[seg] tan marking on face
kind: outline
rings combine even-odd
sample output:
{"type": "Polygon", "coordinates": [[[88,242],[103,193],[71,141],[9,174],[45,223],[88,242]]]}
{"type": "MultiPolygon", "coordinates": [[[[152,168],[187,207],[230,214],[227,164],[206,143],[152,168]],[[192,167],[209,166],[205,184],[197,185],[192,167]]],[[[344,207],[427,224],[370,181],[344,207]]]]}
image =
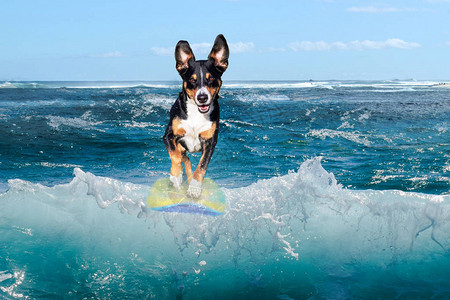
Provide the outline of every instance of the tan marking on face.
{"type": "Polygon", "coordinates": [[[211,76],[211,74],[210,73],[206,73],[206,79],[209,80],[211,76]]]}
{"type": "Polygon", "coordinates": [[[219,92],[220,88],[220,86],[216,87],[214,87],[206,86],[207,89],[210,94],[212,99],[214,99],[219,92]]]}
{"type": "Polygon", "coordinates": [[[198,89],[186,89],[186,91],[190,99],[194,100],[198,89]]]}
{"type": "Polygon", "coordinates": [[[172,122],[172,130],[174,134],[174,135],[179,136],[183,136],[187,133],[186,132],[184,128],[181,128],[181,119],[177,118],[174,118],[172,122]]]}
{"type": "Polygon", "coordinates": [[[184,89],[186,92],[189,98],[193,100],[195,99],[196,91],[197,93],[198,88],[192,89],[188,89],[187,86],[187,82],[184,82],[183,85],[184,89]]]}
{"type": "Polygon", "coordinates": [[[205,140],[208,140],[212,138],[215,132],[217,127],[217,123],[215,122],[213,122],[210,129],[209,129],[205,131],[200,132],[200,137],[205,140]]]}
{"type": "Polygon", "coordinates": [[[211,87],[207,86],[207,88],[213,99],[216,98],[217,94],[219,93],[222,83],[223,82],[219,79],[217,79],[218,86],[216,87],[211,87]]]}
{"type": "Polygon", "coordinates": [[[190,77],[194,80],[197,80],[197,76],[198,75],[194,74],[190,77]]]}

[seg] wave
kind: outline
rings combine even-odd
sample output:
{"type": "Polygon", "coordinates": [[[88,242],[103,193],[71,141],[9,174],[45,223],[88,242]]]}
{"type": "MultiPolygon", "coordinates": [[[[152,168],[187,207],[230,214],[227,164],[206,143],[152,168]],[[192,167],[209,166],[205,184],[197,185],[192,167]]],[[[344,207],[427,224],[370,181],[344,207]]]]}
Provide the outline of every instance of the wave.
{"type": "Polygon", "coordinates": [[[99,298],[137,296],[163,298],[183,295],[189,298],[210,298],[218,293],[228,297],[264,295],[295,298],[312,294],[327,298],[340,293],[345,298],[358,292],[389,290],[395,295],[411,286],[411,290],[441,296],[448,292],[448,257],[450,245],[450,195],[432,195],[394,190],[349,190],[338,184],[333,174],[323,169],[320,157],[304,161],[297,172],[257,182],[249,186],[223,190],[228,201],[225,215],[216,218],[200,215],[158,212],[147,209],[145,202],[150,186],[124,182],[75,169],[73,179],[70,183],[49,187],[17,179],[8,181],[9,190],[0,195],[0,240],[2,245],[9,245],[1,250],[8,258],[8,264],[0,264],[0,295],[25,294],[32,298],[50,290],[52,295],[73,296],[73,291],[81,291],[99,298]],[[406,268],[408,275],[398,277],[406,268]]]}
{"type": "Polygon", "coordinates": [[[224,83],[223,88],[237,89],[235,88],[242,89],[248,89],[263,88],[272,89],[277,88],[286,89],[309,88],[316,87],[322,83],[310,82],[246,82],[240,83],[224,83]]]}
{"type": "MultiPolygon", "coordinates": [[[[61,88],[86,89],[106,89],[129,88],[152,88],[175,89],[181,89],[181,82],[138,82],[140,81],[132,82],[124,82],[120,81],[116,82],[104,82],[100,81],[84,82],[73,82],[69,81],[55,82],[24,82],[7,81],[3,82],[0,82],[0,88],[20,88],[24,89],[29,88],[40,88],[57,89],[61,88]]],[[[289,89],[296,88],[308,88],[320,86],[325,86],[326,83],[318,82],[278,82],[274,83],[268,82],[257,82],[247,83],[225,83],[222,87],[232,89],[236,88],[243,89],[266,88],[268,89],[277,88],[289,89]]]]}
{"type": "Polygon", "coordinates": [[[391,90],[395,92],[410,91],[415,91],[416,89],[420,89],[433,87],[445,87],[449,84],[437,81],[342,81],[335,80],[331,81],[314,81],[292,82],[266,82],[262,81],[258,82],[233,82],[229,83],[225,82],[223,88],[234,89],[298,89],[310,88],[323,89],[330,89],[330,90],[342,88],[347,89],[356,89],[356,91],[365,91],[388,92],[391,90]]]}
{"type": "Polygon", "coordinates": [[[81,89],[114,89],[135,88],[148,88],[171,89],[178,89],[181,87],[181,83],[166,84],[158,83],[140,83],[136,82],[126,83],[116,82],[118,83],[91,84],[93,83],[79,84],[66,85],[62,87],[68,88],[81,89]]]}
{"type": "Polygon", "coordinates": [[[290,99],[287,95],[279,94],[264,94],[264,95],[257,93],[253,93],[249,94],[243,95],[239,95],[235,98],[239,101],[244,102],[256,103],[261,102],[276,102],[289,101],[290,99]]]}
{"type": "Polygon", "coordinates": [[[0,82],[0,88],[9,88],[7,89],[14,88],[31,89],[42,88],[54,88],[58,87],[48,83],[32,82],[12,82],[6,81],[4,82],[0,82]]]}
{"type": "Polygon", "coordinates": [[[181,85],[181,83],[173,82],[152,82],[130,81],[116,81],[112,82],[104,81],[45,81],[34,82],[13,81],[5,81],[0,83],[0,88],[5,88],[9,89],[13,88],[22,89],[35,89],[39,88],[48,89],[59,89],[63,88],[72,89],[106,89],[129,88],[162,88],[166,89],[179,88],[181,85]]]}
{"type": "MultiPolygon", "coordinates": [[[[334,80],[330,81],[235,81],[224,81],[223,89],[227,90],[242,89],[311,89],[326,89],[330,90],[337,89],[353,89],[366,92],[372,90],[376,92],[390,92],[414,91],[417,89],[444,87],[449,87],[448,83],[440,81],[343,81],[334,80]]],[[[125,89],[132,88],[174,89],[181,89],[181,82],[177,81],[88,81],[39,81],[35,82],[17,81],[5,81],[0,83],[0,88],[12,89],[10,88],[33,89],[43,88],[46,89],[125,89]]]]}
{"type": "Polygon", "coordinates": [[[71,127],[86,130],[94,130],[102,132],[106,131],[95,127],[104,123],[100,121],[93,121],[91,115],[91,111],[87,111],[80,117],[75,117],[75,118],[55,116],[52,115],[46,116],[47,122],[48,125],[55,130],[60,130],[61,127],[71,127]]]}
{"type": "MultiPolygon", "coordinates": [[[[324,139],[328,137],[329,138],[343,138],[352,142],[366,146],[370,146],[372,143],[368,138],[368,136],[357,132],[353,132],[343,131],[328,129],[312,129],[306,134],[309,136],[324,139]]],[[[345,122],[341,128],[350,127],[352,127],[346,124],[345,122]]]]}
{"type": "MultiPolygon", "coordinates": [[[[46,82],[24,82],[7,81],[3,82],[0,82],[0,88],[45,88],[52,89],[63,88],[86,89],[106,89],[129,88],[152,88],[175,89],[181,89],[181,82],[174,81],[168,82],[160,82],[120,81],[114,82],[92,81],[85,82],[59,81],[54,82],[50,81],[46,82]]],[[[289,89],[319,87],[321,86],[326,87],[327,82],[243,82],[235,83],[225,83],[222,87],[232,89],[236,88],[243,89],[266,88],[268,89],[277,88],[289,89]]]]}

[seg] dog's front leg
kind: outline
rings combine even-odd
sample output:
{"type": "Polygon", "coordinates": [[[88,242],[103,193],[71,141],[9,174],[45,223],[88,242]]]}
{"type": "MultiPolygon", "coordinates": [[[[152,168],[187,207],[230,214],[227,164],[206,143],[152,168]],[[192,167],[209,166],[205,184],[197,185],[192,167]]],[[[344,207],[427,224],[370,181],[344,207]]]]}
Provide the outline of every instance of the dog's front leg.
{"type": "Polygon", "coordinates": [[[198,166],[195,171],[192,179],[189,184],[188,193],[191,197],[195,198],[199,198],[201,194],[202,188],[202,183],[209,163],[213,154],[217,141],[218,133],[214,122],[212,128],[206,131],[200,133],[200,136],[202,144],[202,155],[199,162],[198,166]]]}
{"type": "Polygon", "coordinates": [[[174,119],[171,123],[167,128],[163,139],[171,160],[170,180],[175,188],[177,189],[181,188],[182,180],[182,163],[186,158],[186,151],[176,140],[183,136],[185,134],[185,130],[179,127],[180,123],[178,119],[174,119]]]}
{"type": "Polygon", "coordinates": [[[171,165],[170,178],[169,178],[173,185],[176,189],[180,189],[183,180],[182,177],[182,164],[183,156],[182,152],[178,149],[174,150],[176,151],[169,152],[170,157],[171,161],[171,165]]]}

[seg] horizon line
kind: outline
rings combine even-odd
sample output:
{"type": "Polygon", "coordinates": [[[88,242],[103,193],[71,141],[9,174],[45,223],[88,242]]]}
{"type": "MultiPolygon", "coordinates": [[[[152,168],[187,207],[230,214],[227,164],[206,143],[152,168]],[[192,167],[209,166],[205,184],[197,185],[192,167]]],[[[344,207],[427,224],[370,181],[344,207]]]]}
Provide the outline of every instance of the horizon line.
{"type": "MultiPolygon", "coordinates": [[[[334,81],[450,81],[450,79],[434,78],[423,79],[409,78],[384,78],[362,79],[342,79],[335,78],[331,79],[244,79],[227,79],[226,82],[236,81],[243,82],[284,82],[288,81],[303,82],[334,81]]],[[[105,79],[85,80],[69,80],[65,79],[61,80],[14,80],[15,79],[6,80],[2,79],[0,82],[181,82],[181,79],[164,79],[160,80],[146,79],[132,79],[110,80],[105,79]]]]}

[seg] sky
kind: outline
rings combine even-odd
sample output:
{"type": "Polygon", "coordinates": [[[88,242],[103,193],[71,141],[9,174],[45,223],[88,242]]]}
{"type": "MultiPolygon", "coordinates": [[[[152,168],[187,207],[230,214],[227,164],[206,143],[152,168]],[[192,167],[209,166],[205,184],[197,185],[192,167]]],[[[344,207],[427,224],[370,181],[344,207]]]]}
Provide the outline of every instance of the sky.
{"type": "Polygon", "coordinates": [[[59,81],[66,80],[81,81],[102,80],[106,81],[125,80],[151,81],[180,80],[175,68],[174,49],[178,40],[188,40],[197,59],[206,59],[217,33],[224,34],[230,46],[229,68],[222,78],[226,80],[372,80],[385,79],[450,80],[450,0],[312,0],[308,1],[280,0],[276,1],[254,0],[166,1],[136,0],[114,1],[18,0],[0,0],[0,81],[59,81]]]}

